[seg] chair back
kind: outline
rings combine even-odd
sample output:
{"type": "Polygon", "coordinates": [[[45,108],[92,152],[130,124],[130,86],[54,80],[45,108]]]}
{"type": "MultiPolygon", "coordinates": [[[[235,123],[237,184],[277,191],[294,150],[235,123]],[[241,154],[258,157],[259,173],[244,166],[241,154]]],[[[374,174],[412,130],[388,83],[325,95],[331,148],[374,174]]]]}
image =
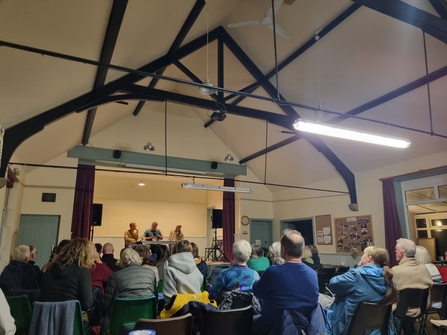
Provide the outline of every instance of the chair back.
{"type": "Polygon", "coordinates": [[[318,281],[319,293],[325,293],[325,285],[326,273],[324,272],[320,272],[316,275],[318,276],[318,281]]]}
{"type": "Polygon", "coordinates": [[[157,292],[159,293],[163,293],[163,279],[159,279],[158,285],[157,288],[157,292]]]}
{"type": "Polygon", "coordinates": [[[139,318],[151,319],[155,319],[157,315],[156,298],[155,296],[148,296],[150,297],[124,298],[116,297],[114,300],[110,317],[108,332],[113,335],[120,335],[122,327],[126,327],[133,326],[139,318]]]}
{"type": "Polygon", "coordinates": [[[351,268],[348,266],[339,266],[336,271],[335,274],[335,275],[339,275],[344,273],[348,271],[351,268]]]}
{"type": "Polygon", "coordinates": [[[16,329],[16,334],[27,334],[29,329],[31,320],[32,312],[30,303],[29,299],[27,295],[21,295],[19,296],[7,296],[6,299],[9,305],[11,314],[15,321],[16,329]]]}
{"type": "Polygon", "coordinates": [[[138,319],[136,323],[134,328],[135,330],[150,329],[155,331],[157,335],[192,335],[192,327],[193,317],[191,313],[188,313],[182,316],[173,317],[166,319],[146,319],[142,318],[138,319]]]}
{"type": "Polygon", "coordinates": [[[330,279],[334,276],[336,269],[335,267],[331,267],[329,268],[323,268],[323,270],[325,274],[325,282],[326,284],[329,283],[330,279]]]}
{"type": "Polygon", "coordinates": [[[430,303],[426,313],[438,313],[441,319],[445,319],[446,318],[445,307],[446,309],[445,302],[447,291],[447,283],[434,283],[430,290],[430,303]]]}
{"type": "Polygon", "coordinates": [[[429,288],[425,289],[412,289],[408,288],[410,289],[405,289],[399,292],[399,299],[396,310],[394,311],[394,315],[399,318],[407,318],[407,311],[410,309],[419,309],[420,311],[419,315],[415,315],[415,317],[419,317],[420,315],[424,315],[426,311],[429,288]]]}
{"type": "Polygon", "coordinates": [[[380,329],[382,334],[388,334],[388,326],[391,310],[392,305],[387,305],[375,303],[365,302],[361,302],[358,306],[352,318],[346,335],[365,335],[369,330],[380,329]]]}
{"type": "Polygon", "coordinates": [[[226,335],[230,334],[235,335],[251,335],[252,331],[253,312],[252,305],[244,308],[227,310],[207,311],[205,318],[203,329],[200,335],[226,335]]]}

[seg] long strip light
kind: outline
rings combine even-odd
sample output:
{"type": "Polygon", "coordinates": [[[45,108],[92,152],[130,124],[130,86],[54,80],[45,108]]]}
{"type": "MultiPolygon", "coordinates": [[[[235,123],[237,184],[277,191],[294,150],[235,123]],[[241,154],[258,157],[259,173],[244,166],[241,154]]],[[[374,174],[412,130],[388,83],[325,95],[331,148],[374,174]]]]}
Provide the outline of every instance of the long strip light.
{"type": "Polygon", "coordinates": [[[186,189],[198,189],[202,190],[219,191],[227,192],[242,193],[250,193],[250,195],[253,191],[253,189],[249,188],[234,187],[222,186],[210,185],[200,184],[182,183],[181,186],[186,189]]]}
{"type": "Polygon", "coordinates": [[[317,122],[310,121],[299,118],[293,125],[295,129],[306,132],[352,140],[399,148],[408,148],[411,143],[408,139],[404,139],[386,136],[382,135],[336,127],[332,125],[327,125],[317,122]]]}

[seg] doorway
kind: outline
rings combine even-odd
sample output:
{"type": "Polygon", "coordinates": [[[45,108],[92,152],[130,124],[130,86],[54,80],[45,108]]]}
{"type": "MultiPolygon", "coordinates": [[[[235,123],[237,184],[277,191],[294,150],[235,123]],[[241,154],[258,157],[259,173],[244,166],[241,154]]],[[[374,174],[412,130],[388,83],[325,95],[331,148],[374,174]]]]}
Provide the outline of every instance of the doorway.
{"type": "Polygon", "coordinates": [[[314,237],[313,218],[301,218],[303,219],[285,220],[281,221],[280,228],[281,226],[281,231],[280,235],[282,235],[284,229],[293,229],[299,231],[303,237],[305,241],[305,245],[313,245],[314,243],[314,237]]]}

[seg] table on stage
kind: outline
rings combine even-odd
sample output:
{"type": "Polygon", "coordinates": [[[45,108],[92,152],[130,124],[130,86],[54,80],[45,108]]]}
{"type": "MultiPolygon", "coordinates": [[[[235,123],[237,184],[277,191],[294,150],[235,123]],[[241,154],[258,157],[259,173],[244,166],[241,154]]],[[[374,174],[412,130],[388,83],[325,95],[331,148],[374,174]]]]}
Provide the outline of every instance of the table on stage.
{"type": "Polygon", "coordinates": [[[148,245],[155,244],[161,244],[168,245],[177,243],[175,241],[165,240],[154,241],[150,240],[151,241],[142,241],[142,244],[145,245],[150,244],[148,245]]]}

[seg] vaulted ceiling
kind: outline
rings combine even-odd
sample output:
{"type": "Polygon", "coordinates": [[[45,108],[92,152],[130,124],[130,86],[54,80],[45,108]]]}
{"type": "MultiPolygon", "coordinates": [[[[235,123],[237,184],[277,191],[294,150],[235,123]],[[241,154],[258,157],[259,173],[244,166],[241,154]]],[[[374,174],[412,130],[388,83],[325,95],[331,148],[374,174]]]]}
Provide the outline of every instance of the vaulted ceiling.
{"type": "Polygon", "coordinates": [[[415,1],[382,0],[275,0],[193,0],[99,1],[79,0],[73,2],[0,0],[0,123],[6,130],[0,171],[3,176],[13,153],[23,162],[43,164],[79,144],[88,145],[92,136],[127,117],[139,118],[150,110],[149,103],[165,101],[190,107],[202,121],[204,127],[211,129],[238,157],[237,163],[246,164],[258,179],[272,185],[302,186],[342,176],[352,203],[356,203],[355,174],[364,171],[439,152],[446,152],[447,130],[447,20],[447,4],[445,0],[415,1]],[[410,139],[411,148],[400,150],[297,133],[292,126],[297,117],[410,139]],[[277,14],[267,19],[276,22],[278,35],[266,25],[239,25],[229,28],[228,24],[262,20],[273,6],[277,14]],[[218,88],[214,95],[201,95],[198,90],[207,78],[218,88]],[[215,121],[210,117],[216,110],[227,114],[225,121],[215,121]],[[284,38],[283,29],[290,37],[284,38]]]}

